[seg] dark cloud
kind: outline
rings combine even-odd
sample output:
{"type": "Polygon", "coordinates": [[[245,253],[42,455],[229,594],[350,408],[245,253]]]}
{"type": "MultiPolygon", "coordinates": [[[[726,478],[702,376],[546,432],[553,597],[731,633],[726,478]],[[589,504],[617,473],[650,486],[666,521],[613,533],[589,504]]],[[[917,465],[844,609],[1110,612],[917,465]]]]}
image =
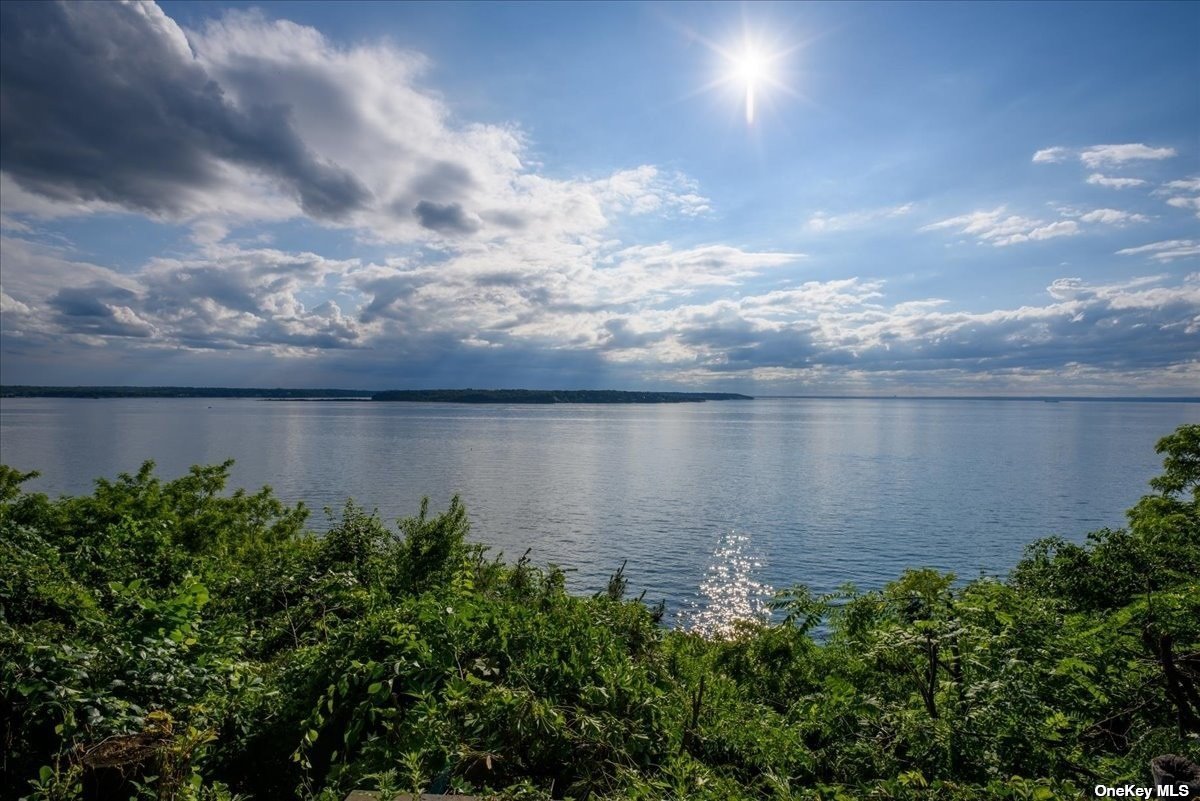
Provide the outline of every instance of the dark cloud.
{"type": "Polygon", "coordinates": [[[475,186],[475,181],[470,171],[464,166],[449,161],[439,161],[417,178],[412,187],[413,192],[422,197],[441,200],[458,197],[475,186]]]}
{"type": "Polygon", "coordinates": [[[106,297],[110,300],[115,297],[125,300],[133,300],[133,293],[115,288],[106,288],[94,286],[86,288],[65,288],[59,291],[49,300],[49,304],[61,314],[68,317],[96,317],[111,316],[112,310],[101,298],[106,297]]]}
{"type": "Polygon", "coordinates": [[[441,204],[426,200],[422,200],[413,208],[413,213],[423,227],[440,233],[469,234],[479,229],[480,223],[467,215],[459,202],[441,204]]]}
{"type": "Polygon", "coordinates": [[[42,2],[4,2],[0,8],[0,166],[27,189],[56,199],[105,201],[154,214],[179,214],[188,211],[189,193],[219,186],[221,160],[257,170],[292,188],[306,214],[325,219],[337,219],[366,203],[370,192],[349,172],[317,158],[295,132],[288,108],[277,104],[235,108],[217,83],[194,58],[181,31],[155,6],[139,4],[42,2]]]}
{"type": "Polygon", "coordinates": [[[48,299],[48,305],[57,312],[59,325],[68,332],[101,336],[146,338],[153,334],[153,328],[129,309],[129,305],[138,301],[135,293],[122,288],[104,284],[96,284],[83,288],[64,288],[48,299]]]}

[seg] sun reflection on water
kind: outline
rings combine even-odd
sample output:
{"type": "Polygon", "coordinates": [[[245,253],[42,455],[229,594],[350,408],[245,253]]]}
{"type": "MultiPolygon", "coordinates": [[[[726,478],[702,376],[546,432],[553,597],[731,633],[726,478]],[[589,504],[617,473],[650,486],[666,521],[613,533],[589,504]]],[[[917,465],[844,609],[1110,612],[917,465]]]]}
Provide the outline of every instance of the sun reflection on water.
{"type": "Polygon", "coordinates": [[[748,533],[732,530],[722,535],[713,552],[695,598],[686,604],[679,614],[679,627],[709,636],[726,636],[733,632],[739,621],[766,620],[769,613],[767,605],[773,591],[771,586],[755,579],[765,562],[765,555],[761,547],[755,545],[748,533]]]}

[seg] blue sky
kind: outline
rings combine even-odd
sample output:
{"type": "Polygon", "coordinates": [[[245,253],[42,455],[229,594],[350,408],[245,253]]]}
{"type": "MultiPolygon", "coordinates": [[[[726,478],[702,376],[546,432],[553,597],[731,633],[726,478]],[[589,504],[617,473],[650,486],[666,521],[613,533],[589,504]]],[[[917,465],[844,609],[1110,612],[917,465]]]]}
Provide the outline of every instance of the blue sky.
{"type": "Polygon", "coordinates": [[[4,226],[0,265],[0,379],[5,383],[396,387],[491,386],[733,389],[749,392],[995,394],[1195,394],[1200,374],[1200,7],[1184,3],[587,4],[169,3],[140,5],[5,3],[0,31],[0,194],[4,226]],[[744,53],[767,65],[757,79],[755,119],[746,120],[744,53]]]}

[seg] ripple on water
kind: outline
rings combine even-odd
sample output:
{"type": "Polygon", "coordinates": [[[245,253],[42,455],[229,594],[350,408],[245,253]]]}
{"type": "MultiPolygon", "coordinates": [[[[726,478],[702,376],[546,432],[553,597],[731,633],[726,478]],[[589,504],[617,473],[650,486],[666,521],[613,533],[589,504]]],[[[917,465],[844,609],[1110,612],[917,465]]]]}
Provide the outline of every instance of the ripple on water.
{"type": "Polygon", "coordinates": [[[703,578],[694,597],[686,602],[677,614],[677,624],[681,628],[710,636],[719,636],[731,633],[739,621],[765,620],[769,615],[768,602],[773,592],[772,587],[756,578],[765,566],[766,558],[763,547],[755,544],[749,533],[731,529],[720,537],[712,553],[703,578]]]}

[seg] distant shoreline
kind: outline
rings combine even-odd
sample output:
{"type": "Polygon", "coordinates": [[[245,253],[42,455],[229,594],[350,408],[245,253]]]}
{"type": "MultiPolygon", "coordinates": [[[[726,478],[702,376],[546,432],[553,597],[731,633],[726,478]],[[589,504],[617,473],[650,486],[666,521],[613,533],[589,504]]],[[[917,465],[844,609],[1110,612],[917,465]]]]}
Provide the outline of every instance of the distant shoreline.
{"type": "Polygon", "coordinates": [[[1011,396],[997,395],[987,396],[921,395],[757,395],[757,399],[767,400],[776,399],[848,400],[922,400],[1043,402],[1139,402],[1162,403],[1200,403],[1200,397],[1174,396],[1056,396],[1050,395],[1028,396],[1011,396]]]}
{"type": "Polygon", "coordinates": [[[0,386],[0,398],[154,399],[177,398],[237,399],[242,398],[275,401],[327,401],[428,402],[474,404],[552,404],[575,403],[625,404],[678,403],[696,403],[709,401],[754,400],[751,396],[734,393],[588,390],[465,389],[407,390],[372,391],[329,389],[186,387],[88,387],[0,386]]]}
{"type": "Polygon", "coordinates": [[[187,398],[230,399],[242,398],[275,401],[326,401],[460,403],[465,404],[549,404],[582,403],[631,404],[666,403],[696,403],[705,401],[799,399],[803,400],[956,401],[1181,403],[1200,403],[1200,397],[1174,396],[1015,396],[993,395],[964,396],[944,395],[823,395],[811,394],[747,395],[735,393],[590,390],[462,389],[404,390],[355,390],[331,388],[241,388],[221,387],[55,386],[11,385],[0,387],[0,398],[152,399],[187,398]]]}
{"type": "Polygon", "coordinates": [[[480,404],[550,404],[573,403],[633,404],[650,403],[693,403],[710,401],[753,400],[751,396],[732,393],[629,391],[606,390],[521,390],[517,389],[487,390],[467,389],[445,390],[394,390],[375,393],[372,397],[373,401],[388,402],[438,402],[480,404]]]}

